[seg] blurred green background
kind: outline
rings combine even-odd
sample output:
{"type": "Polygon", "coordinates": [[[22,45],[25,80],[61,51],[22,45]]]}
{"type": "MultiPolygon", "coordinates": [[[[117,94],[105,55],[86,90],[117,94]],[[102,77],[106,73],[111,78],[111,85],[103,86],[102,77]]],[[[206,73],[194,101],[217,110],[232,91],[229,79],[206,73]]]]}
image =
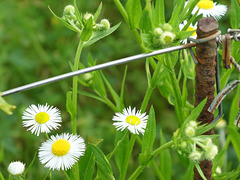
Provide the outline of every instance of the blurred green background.
{"type": "MultiPolygon", "coordinates": [[[[73,2],[68,0],[0,0],[0,91],[4,91],[16,87],[71,71],[69,63],[73,61],[78,42],[78,38],[76,34],[59,24],[49,11],[48,4],[57,15],[61,16],[64,7],[73,2]]],[[[18,106],[13,115],[9,116],[0,111],[0,170],[6,178],[8,175],[6,169],[8,165],[11,161],[19,160],[24,162],[28,166],[39,146],[45,139],[44,135],[37,137],[28,132],[22,126],[22,113],[30,104],[49,104],[57,107],[61,110],[63,121],[62,127],[58,130],[52,133],[71,132],[70,117],[65,108],[66,92],[69,91],[72,84],[72,78],[34,89],[7,96],[5,99],[10,103],[18,106]]],[[[118,30],[108,37],[84,50],[81,57],[81,62],[85,62],[90,51],[93,58],[97,60],[97,64],[124,57],[141,53],[140,48],[116,8],[112,0],[103,0],[103,10],[100,19],[107,18],[113,26],[121,21],[123,22],[118,30]]],[[[101,139],[105,139],[99,146],[107,155],[113,148],[115,128],[112,125],[112,117],[114,113],[110,108],[98,101],[79,95],[78,122],[79,126],[78,133],[85,139],[86,143],[101,139]]],[[[128,71],[125,88],[125,105],[140,108],[147,86],[144,60],[139,60],[128,64],[128,71]]],[[[158,132],[161,127],[166,135],[167,139],[171,138],[173,132],[177,127],[177,121],[175,116],[174,109],[156,90],[153,94],[150,103],[154,106],[156,114],[158,132]]],[[[125,65],[108,68],[103,71],[117,92],[120,92],[122,78],[124,73],[125,65]]],[[[47,170],[42,166],[37,158],[33,166],[28,174],[27,179],[43,179],[47,170]]],[[[172,174],[173,179],[181,179],[186,169],[179,161],[177,154],[173,151],[173,165],[172,174]]],[[[78,0],[80,12],[95,12],[101,1],[95,0],[86,1],[84,0],[78,0]]],[[[224,34],[229,26],[229,13],[220,20],[220,28],[224,34]]],[[[155,179],[151,169],[146,168],[144,172],[139,178],[155,179]]],[[[166,11],[166,17],[169,18],[172,11],[172,1],[165,1],[166,11]]],[[[54,171],[54,178],[61,178],[63,174],[54,171]]],[[[231,101],[231,97],[225,100],[225,107],[230,106],[231,101]]],[[[130,172],[136,168],[137,164],[132,164],[130,172]]],[[[137,160],[138,147],[136,147],[136,154],[132,156],[137,160]]],[[[114,168],[116,167],[115,162],[111,162],[114,168]]],[[[223,1],[217,1],[225,4],[229,2],[223,1]]],[[[84,86],[79,89],[86,90],[84,86]]],[[[117,168],[113,171],[117,174],[117,168]]],[[[157,142],[156,147],[160,144],[157,142]]]]}

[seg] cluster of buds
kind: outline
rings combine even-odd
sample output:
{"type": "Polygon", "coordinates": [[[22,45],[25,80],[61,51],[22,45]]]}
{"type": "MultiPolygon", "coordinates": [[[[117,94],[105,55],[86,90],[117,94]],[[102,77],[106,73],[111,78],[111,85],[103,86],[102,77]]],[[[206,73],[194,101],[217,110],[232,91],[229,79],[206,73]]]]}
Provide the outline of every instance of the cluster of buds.
{"type": "Polygon", "coordinates": [[[79,16],[82,18],[78,19],[76,15],[74,6],[70,5],[67,5],[64,9],[62,19],[73,27],[76,31],[81,32],[84,27],[85,23],[91,18],[92,18],[93,26],[93,30],[97,30],[99,31],[104,30],[108,30],[110,28],[110,24],[108,20],[107,19],[103,19],[99,22],[101,23],[96,23],[93,14],[87,12],[84,14],[79,16]]]}
{"type": "Polygon", "coordinates": [[[179,128],[174,134],[173,139],[175,143],[174,147],[180,155],[184,155],[182,156],[187,157],[195,163],[197,163],[204,159],[211,160],[215,157],[218,152],[218,149],[216,145],[214,145],[212,140],[210,137],[203,135],[197,135],[198,125],[195,121],[191,121],[187,123],[187,124],[180,133],[179,128]]]}
{"type": "Polygon", "coordinates": [[[161,27],[159,27],[155,28],[153,32],[153,36],[152,41],[155,46],[165,45],[169,45],[173,42],[176,37],[176,36],[172,31],[173,29],[171,25],[167,23],[164,24],[159,26],[161,27]]]}

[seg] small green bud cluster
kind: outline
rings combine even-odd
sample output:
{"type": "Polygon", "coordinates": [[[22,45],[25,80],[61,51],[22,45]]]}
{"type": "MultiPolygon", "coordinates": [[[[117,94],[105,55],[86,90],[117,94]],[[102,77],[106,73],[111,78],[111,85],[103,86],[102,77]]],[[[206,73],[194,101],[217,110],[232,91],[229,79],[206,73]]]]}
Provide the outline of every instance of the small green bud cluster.
{"type": "Polygon", "coordinates": [[[93,24],[93,30],[98,31],[104,30],[108,30],[110,27],[110,23],[107,19],[103,19],[99,22],[101,23],[96,23],[94,18],[93,14],[87,12],[83,14],[80,14],[80,18],[76,16],[75,11],[75,10],[74,6],[70,5],[67,5],[64,9],[64,10],[63,14],[62,19],[69,24],[72,28],[81,33],[84,27],[86,22],[91,18],[92,18],[93,24]]]}
{"type": "Polygon", "coordinates": [[[153,32],[153,35],[152,42],[155,46],[166,45],[170,45],[174,40],[176,36],[175,33],[172,32],[173,29],[171,25],[167,23],[166,23],[162,25],[160,25],[160,27],[155,28],[153,32]]]}
{"type": "Polygon", "coordinates": [[[192,161],[196,163],[204,159],[211,160],[215,157],[218,152],[218,149],[216,145],[214,145],[210,137],[202,135],[198,136],[197,135],[198,125],[196,121],[191,121],[187,123],[187,124],[183,129],[183,131],[177,130],[173,135],[173,139],[175,143],[174,147],[180,155],[182,155],[185,157],[187,157],[192,161]]]}

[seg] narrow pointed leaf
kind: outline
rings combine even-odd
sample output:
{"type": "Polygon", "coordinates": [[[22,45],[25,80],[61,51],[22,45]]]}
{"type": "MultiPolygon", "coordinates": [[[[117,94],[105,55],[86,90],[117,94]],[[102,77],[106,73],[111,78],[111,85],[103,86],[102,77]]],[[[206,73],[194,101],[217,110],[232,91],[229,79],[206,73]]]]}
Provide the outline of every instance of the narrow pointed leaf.
{"type": "Polygon", "coordinates": [[[48,5],[48,7],[49,9],[54,16],[54,17],[58,19],[58,21],[66,27],[70,29],[71,30],[75,31],[75,32],[79,33],[78,30],[77,30],[74,28],[64,20],[56,15],[51,9],[48,5]]]}
{"type": "MultiPolygon", "coordinates": [[[[169,149],[167,149],[163,150],[160,154],[160,169],[163,175],[165,180],[171,180],[172,168],[172,164],[171,155],[169,149]]],[[[162,145],[166,143],[166,141],[163,133],[161,129],[160,132],[160,145],[162,145]]]]}
{"type": "Polygon", "coordinates": [[[86,22],[84,25],[83,32],[82,30],[81,36],[81,40],[85,42],[87,41],[91,38],[93,29],[93,20],[91,16],[86,22]]]}
{"type": "Polygon", "coordinates": [[[82,156],[79,162],[79,169],[80,179],[87,180],[91,180],[93,179],[93,175],[95,164],[95,159],[92,151],[90,147],[87,147],[87,148],[83,157],[82,156]]]}
{"type": "Polygon", "coordinates": [[[102,172],[107,179],[114,180],[114,179],[111,166],[108,161],[106,157],[102,151],[96,146],[92,144],[88,145],[90,146],[95,157],[96,163],[97,161],[98,168],[100,168],[102,172]]]}
{"type": "Polygon", "coordinates": [[[234,147],[235,152],[236,152],[239,162],[240,160],[240,142],[239,144],[240,140],[240,134],[233,128],[229,126],[228,127],[228,132],[232,143],[234,147]]]}
{"type": "Polygon", "coordinates": [[[142,9],[140,0],[128,0],[126,4],[126,10],[128,14],[130,24],[131,28],[131,29],[135,29],[139,27],[140,17],[141,17],[142,9]]]}
{"type": "Polygon", "coordinates": [[[97,10],[94,15],[94,21],[98,21],[97,20],[101,12],[102,8],[102,2],[101,2],[97,10]]]}
{"type": "Polygon", "coordinates": [[[92,36],[88,41],[84,43],[84,47],[85,47],[89,46],[103,38],[109,35],[115,31],[120,25],[122,23],[118,23],[118,24],[107,30],[103,31],[99,31],[93,32],[92,36]]]}
{"type": "Polygon", "coordinates": [[[156,3],[154,13],[154,23],[155,27],[159,26],[159,24],[164,24],[165,22],[165,11],[164,4],[164,0],[156,0],[156,3]]]}

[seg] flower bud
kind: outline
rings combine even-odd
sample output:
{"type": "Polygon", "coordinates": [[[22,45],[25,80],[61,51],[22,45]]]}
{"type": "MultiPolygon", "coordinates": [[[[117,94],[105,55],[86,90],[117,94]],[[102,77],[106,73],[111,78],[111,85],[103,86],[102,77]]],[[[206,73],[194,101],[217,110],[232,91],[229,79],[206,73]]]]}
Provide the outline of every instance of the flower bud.
{"type": "Polygon", "coordinates": [[[163,32],[163,30],[162,29],[158,27],[159,28],[155,28],[153,34],[155,35],[153,36],[160,37],[163,32]]]}
{"type": "Polygon", "coordinates": [[[213,145],[209,147],[206,149],[205,155],[206,159],[211,160],[215,157],[218,152],[218,149],[216,145],[213,145]]]}
{"type": "Polygon", "coordinates": [[[110,24],[108,20],[106,19],[102,19],[100,23],[101,24],[103,29],[106,30],[108,30],[110,28],[110,24]]]}
{"type": "Polygon", "coordinates": [[[187,126],[185,130],[185,132],[186,136],[191,137],[193,137],[195,134],[195,129],[191,126],[187,126]]]}
{"type": "Polygon", "coordinates": [[[223,173],[222,172],[220,167],[218,166],[216,169],[216,173],[219,174],[223,173]]]}
{"type": "Polygon", "coordinates": [[[74,6],[70,5],[68,5],[64,8],[63,17],[65,19],[71,19],[69,20],[74,19],[75,20],[76,19],[74,6]]]}
{"type": "Polygon", "coordinates": [[[15,176],[20,175],[24,172],[25,168],[25,164],[21,163],[23,162],[15,161],[17,162],[11,162],[8,167],[8,171],[11,175],[15,176]]]}
{"type": "Polygon", "coordinates": [[[196,150],[192,152],[191,153],[189,156],[189,157],[193,162],[197,162],[201,159],[202,153],[196,150]]]}
{"type": "Polygon", "coordinates": [[[167,23],[166,22],[163,26],[164,31],[172,31],[172,29],[173,29],[171,25],[167,23]]]}
{"type": "Polygon", "coordinates": [[[93,15],[89,13],[85,13],[84,17],[83,17],[86,22],[91,16],[93,20],[94,18],[94,16],[93,15]]]}
{"type": "Polygon", "coordinates": [[[160,37],[160,40],[163,45],[167,45],[171,44],[174,40],[176,36],[174,33],[167,31],[166,31],[162,33],[160,37]]]}
{"type": "Polygon", "coordinates": [[[194,128],[198,127],[197,126],[197,122],[195,121],[191,121],[187,124],[190,126],[194,128]]]}
{"type": "Polygon", "coordinates": [[[182,150],[183,149],[186,149],[187,147],[187,143],[184,141],[183,141],[180,146],[182,150]]]}

